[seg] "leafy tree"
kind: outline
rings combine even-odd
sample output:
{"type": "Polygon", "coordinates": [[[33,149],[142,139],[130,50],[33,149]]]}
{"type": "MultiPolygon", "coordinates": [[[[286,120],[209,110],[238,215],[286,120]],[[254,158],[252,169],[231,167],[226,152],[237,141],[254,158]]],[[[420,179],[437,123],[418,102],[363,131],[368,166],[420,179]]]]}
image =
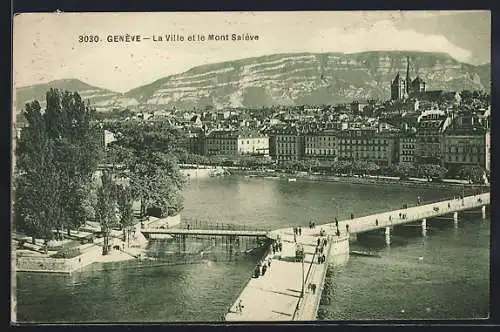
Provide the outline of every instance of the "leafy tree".
{"type": "Polygon", "coordinates": [[[52,227],[60,222],[60,209],[59,209],[61,185],[58,171],[54,163],[54,144],[49,140],[39,103],[35,101],[26,105],[24,115],[30,125],[24,129],[16,149],[17,158],[16,163],[15,200],[14,204],[15,214],[15,220],[20,229],[25,231],[32,236],[33,244],[37,236],[48,240],[52,238],[52,227]]]}
{"type": "Polygon", "coordinates": [[[60,173],[59,177],[62,184],[62,195],[66,198],[61,203],[62,220],[56,226],[57,231],[66,225],[69,234],[70,228],[77,228],[83,224],[87,217],[83,208],[85,197],[90,194],[86,185],[91,180],[99,162],[103,157],[99,142],[101,128],[93,122],[95,111],[87,106],[77,93],[64,92],[54,89],[50,89],[46,97],[47,105],[44,115],[46,130],[50,140],[54,142],[55,146],[54,154],[56,166],[60,173]]]}
{"type": "Polygon", "coordinates": [[[332,172],[335,174],[342,174],[351,173],[353,170],[353,164],[351,161],[343,160],[339,160],[332,163],[332,172]]]}
{"type": "Polygon", "coordinates": [[[17,160],[16,171],[17,177],[16,181],[15,206],[16,223],[34,237],[39,236],[48,239],[52,237],[52,229],[56,229],[59,238],[59,231],[66,227],[68,231],[72,228],[76,228],[85,222],[89,212],[85,205],[89,192],[89,183],[101,157],[99,149],[99,133],[93,122],[93,116],[95,111],[86,106],[77,93],[61,92],[52,88],[46,95],[46,108],[43,113],[37,101],[27,104],[23,113],[28,123],[17,145],[16,154],[17,160]]]}
{"type": "Polygon", "coordinates": [[[471,183],[483,183],[484,181],[485,170],[480,166],[478,165],[465,165],[467,166],[463,166],[459,169],[457,173],[460,178],[468,180],[471,183]]]}
{"type": "Polygon", "coordinates": [[[130,233],[130,227],[133,226],[133,199],[131,191],[129,186],[124,186],[122,185],[117,187],[118,191],[117,199],[118,201],[118,206],[120,218],[119,222],[122,230],[123,231],[124,241],[128,241],[126,242],[129,243],[130,233]]]}
{"type": "Polygon", "coordinates": [[[394,165],[392,169],[395,175],[400,177],[400,179],[406,179],[412,176],[416,175],[416,168],[412,165],[414,164],[403,163],[399,163],[394,165]]]}
{"type": "Polygon", "coordinates": [[[151,123],[145,122],[125,122],[114,125],[113,131],[117,139],[114,144],[120,147],[113,148],[113,155],[112,160],[120,161],[125,165],[126,171],[123,175],[128,176],[132,198],[140,200],[141,210],[141,218],[145,218],[147,209],[151,207],[161,208],[163,215],[174,215],[182,210],[182,202],[181,191],[186,181],[180,171],[175,153],[179,153],[179,147],[184,144],[182,133],[166,123],[155,122],[151,123]]]}
{"type": "Polygon", "coordinates": [[[433,179],[442,179],[447,172],[447,169],[439,165],[435,164],[422,164],[417,166],[417,174],[421,177],[428,179],[430,181],[433,179]]]}
{"type": "Polygon", "coordinates": [[[104,240],[103,243],[103,249],[102,254],[106,256],[109,252],[109,238],[112,227],[116,225],[118,221],[116,215],[117,211],[116,206],[116,188],[108,172],[103,172],[101,178],[102,184],[97,191],[97,195],[96,218],[100,225],[104,240]]]}

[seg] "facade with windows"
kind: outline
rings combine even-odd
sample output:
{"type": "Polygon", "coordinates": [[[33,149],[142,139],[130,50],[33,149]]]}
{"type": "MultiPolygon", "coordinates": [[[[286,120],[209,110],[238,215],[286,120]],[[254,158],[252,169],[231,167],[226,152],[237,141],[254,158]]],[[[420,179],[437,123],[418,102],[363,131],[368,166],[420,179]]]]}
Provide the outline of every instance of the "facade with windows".
{"type": "Polygon", "coordinates": [[[400,136],[399,142],[399,163],[406,163],[411,164],[415,162],[414,158],[416,146],[416,137],[415,133],[405,133],[400,136]]]}
{"type": "Polygon", "coordinates": [[[342,131],[338,138],[338,152],[339,160],[349,160],[353,161],[358,160],[362,161],[373,162],[380,166],[389,166],[397,161],[398,150],[398,136],[387,133],[377,133],[376,129],[371,128],[365,129],[348,130],[342,131]]]}
{"type": "Polygon", "coordinates": [[[454,119],[452,124],[447,129],[444,133],[442,141],[442,150],[443,152],[442,165],[451,171],[455,171],[462,166],[469,165],[478,165],[488,170],[490,169],[490,156],[491,152],[490,141],[490,133],[479,117],[472,115],[464,115],[454,119]]]}
{"type": "Polygon", "coordinates": [[[305,159],[306,158],[321,160],[337,160],[338,154],[337,131],[331,130],[324,130],[326,131],[315,132],[309,133],[305,135],[304,140],[305,159]]]}
{"type": "Polygon", "coordinates": [[[242,155],[269,156],[269,138],[264,135],[256,133],[243,133],[236,130],[216,130],[211,132],[205,137],[206,143],[204,144],[205,150],[205,155],[211,156],[212,155],[218,155],[229,156],[242,155]]]}
{"type": "Polygon", "coordinates": [[[294,161],[302,159],[304,155],[305,137],[301,133],[296,127],[291,126],[289,127],[279,128],[275,129],[271,135],[270,143],[274,146],[270,147],[271,154],[271,158],[279,163],[285,163],[290,161],[294,161]]]}
{"type": "Polygon", "coordinates": [[[269,139],[267,136],[259,135],[239,135],[237,143],[238,154],[241,155],[266,156],[269,156],[269,139]]]}
{"type": "Polygon", "coordinates": [[[450,124],[452,119],[446,115],[445,111],[437,110],[430,110],[422,113],[417,120],[418,120],[415,145],[414,162],[423,164],[426,163],[439,164],[442,159],[442,139],[443,133],[450,124]]]}

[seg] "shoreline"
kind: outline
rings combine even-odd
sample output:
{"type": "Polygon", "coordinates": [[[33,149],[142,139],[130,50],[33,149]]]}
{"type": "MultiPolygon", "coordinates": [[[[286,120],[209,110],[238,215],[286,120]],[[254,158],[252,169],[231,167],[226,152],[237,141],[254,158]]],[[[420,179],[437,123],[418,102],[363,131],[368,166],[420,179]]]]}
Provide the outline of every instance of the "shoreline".
{"type": "Polygon", "coordinates": [[[489,189],[491,185],[479,184],[474,184],[458,182],[457,180],[445,179],[439,182],[431,181],[426,181],[425,179],[411,178],[406,180],[402,180],[396,177],[382,176],[372,176],[362,177],[338,175],[327,175],[299,174],[276,172],[259,172],[247,170],[231,170],[232,174],[230,175],[244,176],[250,178],[281,179],[297,179],[317,182],[320,181],[356,184],[365,184],[369,185],[373,184],[378,185],[382,184],[387,185],[396,185],[409,187],[414,186],[441,188],[459,187],[471,189],[489,189]]]}

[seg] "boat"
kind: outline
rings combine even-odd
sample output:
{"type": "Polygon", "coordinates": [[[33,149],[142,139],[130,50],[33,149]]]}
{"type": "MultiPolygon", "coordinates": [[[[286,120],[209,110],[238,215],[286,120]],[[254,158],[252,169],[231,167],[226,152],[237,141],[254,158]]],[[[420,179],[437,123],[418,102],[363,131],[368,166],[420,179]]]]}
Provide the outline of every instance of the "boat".
{"type": "Polygon", "coordinates": [[[365,251],[359,251],[353,250],[355,251],[350,251],[350,254],[358,256],[372,257],[376,257],[380,258],[381,256],[377,253],[365,251]]]}
{"type": "Polygon", "coordinates": [[[296,178],[288,178],[288,182],[296,182],[296,178]]]}

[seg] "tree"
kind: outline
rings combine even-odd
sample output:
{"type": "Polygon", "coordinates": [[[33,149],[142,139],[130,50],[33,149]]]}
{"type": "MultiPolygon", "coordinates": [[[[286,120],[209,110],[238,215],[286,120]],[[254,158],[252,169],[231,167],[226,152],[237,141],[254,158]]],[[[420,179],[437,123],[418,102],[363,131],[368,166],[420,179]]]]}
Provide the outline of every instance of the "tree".
{"type": "Polygon", "coordinates": [[[94,126],[93,117],[95,111],[86,106],[77,93],[61,92],[52,88],[46,95],[46,108],[43,113],[37,101],[27,104],[23,114],[28,123],[28,127],[24,129],[16,150],[17,163],[16,168],[16,191],[15,195],[16,221],[32,236],[43,236],[46,240],[52,237],[52,231],[55,227],[59,239],[59,231],[66,227],[68,231],[72,228],[76,228],[85,222],[89,211],[86,207],[86,201],[91,187],[87,185],[91,180],[100,159],[98,128],[94,126]]]}
{"type": "Polygon", "coordinates": [[[467,166],[463,166],[458,170],[457,174],[461,179],[465,179],[469,181],[471,183],[484,183],[485,170],[480,166],[478,165],[465,165],[467,166]]]}
{"type": "Polygon", "coordinates": [[[442,179],[447,172],[447,169],[439,165],[435,164],[422,164],[417,166],[417,174],[421,177],[428,179],[430,181],[432,181],[432,179],[442,179]]]}
{"type": "Polygon", "coordinates": [[[14,205],[15,213],[15,221],[19,229],[26,231],[32,238],[33,244],[37,236],[49,241],[52,237],[52,228],[60,222],[61,218],[59,206],[61,199],[61,184],[58,171],[54,162],[54,144],[49,140],[39,103],[35,101],[26,105],[24,115],[30,125],[24,129],[21,138],[17,144],[16,152],[17,158],[16,162],[15,199],[14,205]]]}
{"type": "Polygon", "coordinates": [[[353,163],[349,161],[343,160],[337,160],[339,161],[334,161],[332,164],[332,172],[335,174],[342,174],[351,173],[353,169],[353,163]]]}
{"type": "Polygon", "coordinates": [[[102,184],[97,191],[97,195],[96,218],[100,225],[104,240],[103,243],[103,249],[102,254],[106,256],[109,252],[109,239],[111,230],[117,223],[116,212],[117,214],[116,201],[116,188],[108,172],[103,172],[101,178],[102,184]]]}
{"type": "Polygon", "coordinates": [[[393,166],[392,171],[393,171],[395,175],[400,177],[400,179],[406,179],[416,174],[416,170],[414,166],[412,164],[404,163],[398,163],[393,166]]]}
{"type": "Polygon", "coordinates": [[[166,123],[126,122],[119,124],[115,124],[113,129],[117,138],[114,144],[121,147],[114,149],[117,154],[117,160],[121,160],[127,171],[123,172],[129,180],[132,197],[140,201],[141,209],[141,218],[145,217],[148,208],[153,207],[160,208],[165,216],[177,214],[182,210],[182,200],[181,191],[185,184],[185,180],[180,171],[176,155],[180,152],[178,147],[184,144],[182,133],[166,123]]]}
{"type": "Polygon", "coordinates": [[[122,230],[123,231],[124,241],[128,241],[126,242],[129,243],[130,235],[130,227],[133,226],[133,207],[132,194],[129,186],[124,186],[122,185],[117,187],[118,191],[117,199],[118,201],[118,206],[120,218],[119,222],[122,230]]]}
{"type": "Polygon", "coordinates": [[[71,228],[77,228],[83,224],[87,217],[83,208],[85,197],[90,194],[86,185],[91,180],[99,162],[103,156],[99,141],[101,128],[97,126],[93,120],[96,111],[88,107],[77,93],[64,92],[54,89],[50,89],[46,96],[47,106],[44,115],[45,126],[49,139],[55,143],[54,158],[55,164],[59,172],[59,177],[61,182],[62,194],[65,198],[61,202],[60,206],[62,219],[56,226],[57,232],[65,226],[69,233],[71,228]]]}

